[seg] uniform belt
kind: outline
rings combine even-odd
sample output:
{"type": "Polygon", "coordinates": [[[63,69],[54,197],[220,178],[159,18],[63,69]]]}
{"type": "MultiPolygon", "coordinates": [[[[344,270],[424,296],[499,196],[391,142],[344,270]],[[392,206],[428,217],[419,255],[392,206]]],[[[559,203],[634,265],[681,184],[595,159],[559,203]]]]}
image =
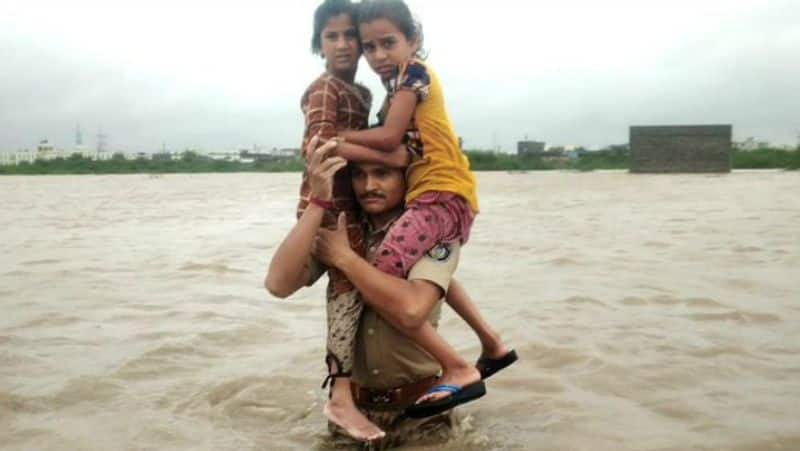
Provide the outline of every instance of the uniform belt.
{"type": "Polygon", "coordinates": [[[376,389],[361,387],[354,383],[352,384],[353,392],[356,404],[362,407],[370,408],[378,410],[397,410],[404,409],[412,404],[435,384],[438,378],[437,376],[431,376],[415,382],[398,387],[389,389],[376,389]]]}

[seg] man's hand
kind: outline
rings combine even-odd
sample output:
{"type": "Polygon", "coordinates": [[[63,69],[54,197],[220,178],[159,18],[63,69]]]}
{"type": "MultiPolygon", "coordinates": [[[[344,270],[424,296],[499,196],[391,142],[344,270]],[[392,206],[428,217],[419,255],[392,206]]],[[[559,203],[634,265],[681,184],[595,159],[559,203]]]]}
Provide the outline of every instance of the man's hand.
{"type": "Polygon", "coordinates": [[[330,156],[331,152],[335,149],[338,143],[336,140],[330,140],[318,148],[316,148],[320,140],[317,134],[309,142],[306,150],[311,156],[308,161],[307,170],[309,179],[310,191],[312,197],[325,201],[331,200],[333,191],[333,181],[335,173],[348,164],[346,159],[336,156],[330,156]]]}
{"type": "Polygon", "coordinates": [[[346,215],[343,211],[338,217],[336,230],[319,229],[313,253],[316,258],[327,266],[336,267],[340,267],[349,258],[353,257],[355,254],[350,246],[347,231],[346,215]]]}

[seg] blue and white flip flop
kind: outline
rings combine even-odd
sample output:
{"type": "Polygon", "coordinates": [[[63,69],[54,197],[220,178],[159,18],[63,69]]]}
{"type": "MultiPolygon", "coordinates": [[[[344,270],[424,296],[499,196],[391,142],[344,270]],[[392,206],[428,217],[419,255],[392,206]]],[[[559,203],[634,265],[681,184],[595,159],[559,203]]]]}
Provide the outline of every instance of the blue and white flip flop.
{"type": "Polygon", "coordinates": [[[444,384],[433,387],[425,394],[442,393],[442,392],[450,394],[443,398],[433,401],[424,402],[410,406],[405,411],[405,415],[411,418],[422,418],[431,416],[445,412],[457,406],[477,399],[486,394],[485,384],[481,381],[462,387],[452,385],[444,384]]]}

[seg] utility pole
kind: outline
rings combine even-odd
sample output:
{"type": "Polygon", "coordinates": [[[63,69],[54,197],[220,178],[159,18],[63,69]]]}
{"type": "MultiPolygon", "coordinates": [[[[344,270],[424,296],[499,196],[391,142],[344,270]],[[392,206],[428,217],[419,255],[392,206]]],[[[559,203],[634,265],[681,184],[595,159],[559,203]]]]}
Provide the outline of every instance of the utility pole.
{"type": "Polygon", "coordinates": [[[102,132],[102,127],[99,127],[99,130],[97,136],[97,150],[98,154],[105,153],[107,149],[107,144],[108,136],[102,132]]]}

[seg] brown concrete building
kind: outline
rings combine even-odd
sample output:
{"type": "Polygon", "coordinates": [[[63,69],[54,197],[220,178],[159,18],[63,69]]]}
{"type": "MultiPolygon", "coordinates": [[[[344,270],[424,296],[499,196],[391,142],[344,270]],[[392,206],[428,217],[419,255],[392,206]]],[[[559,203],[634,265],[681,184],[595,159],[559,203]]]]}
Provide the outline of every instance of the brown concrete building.
{"type": "Polygon", "coordinates": [[[542,156],[545,152],[546,142],[530,141],[526,140],[524,141],[517,141],[517,155],[521,157],[524,156],[542,156]]]}
{"type": "Polygon", "coordinates": [[[730,172],[732,153],[732,125],[691,125],[687,126],[630,126],[630,144],[631,152],[630,171],[644,173],[703,172],[730,172]]]}

